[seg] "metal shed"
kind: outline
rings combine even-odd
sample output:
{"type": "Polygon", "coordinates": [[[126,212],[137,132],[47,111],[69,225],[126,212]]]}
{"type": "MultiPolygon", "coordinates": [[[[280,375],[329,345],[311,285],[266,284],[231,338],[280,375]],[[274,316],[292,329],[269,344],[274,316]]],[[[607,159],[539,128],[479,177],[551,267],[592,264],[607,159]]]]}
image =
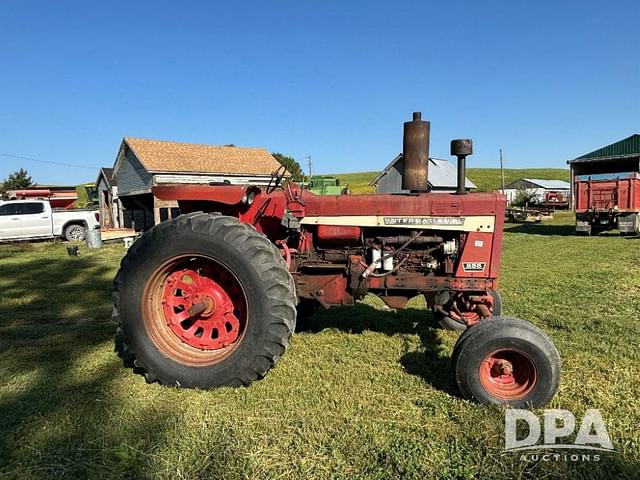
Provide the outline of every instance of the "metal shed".
{"type": "Polygon", "coordinates": [[[529,179],[527,178],[521,178],[505,186],[504,192],[508,203],[513,202],[518,192],[522,190],[535,194],[539,202],[544,202],[548,193],[553,192],[561,195],[566,207],[566,199],[568,198],[570,189],[570,183],[563,180],[529,179]]]}
{"type": "MultiPolygon", "coordinates": [[[[457,171],[453,164],[446,160],[433,158],[429,158],[428,181],[431,190],[437,192],[455,192],[457,185],[457,171]]],[[[404,168],[403,155],[399,154],[368,184],[376,188],[377,193],[408,193],[408,191],[402,189],[402,177],[404,168]]],[[[467,190],[477,188],[475,184],[467,178],[465,180],[465,186],[467,190]]]]}

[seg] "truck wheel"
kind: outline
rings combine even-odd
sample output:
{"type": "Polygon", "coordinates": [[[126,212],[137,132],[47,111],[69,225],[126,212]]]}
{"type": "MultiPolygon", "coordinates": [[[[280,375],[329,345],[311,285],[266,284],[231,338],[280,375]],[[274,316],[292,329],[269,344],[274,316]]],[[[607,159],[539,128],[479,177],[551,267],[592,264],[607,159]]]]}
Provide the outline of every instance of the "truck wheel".
{"type": "Polygon", "coordinates": [[[552,341],[544,332],[527,322],[513,318],[499,317],[473,326],[460,338],[452,356],[455,383],[464,397],[482,404],[505,404],[518,408],[539,407],[549,402],[558,390],[560,379],[560,359],[559,354],[552,341]]]}
{"type": "Polygon", "coordinates": [[[84,241],[86,234],[85,229],[82,225],[76,224],[71,224],[66,226],[64,230],[63,235],[66,241],[84,241]]]}
{"type": "Polygon", "coordinates": [[[183,387],[209,388],[247,385],[262,377],[274,366],[285,351],[295,327],[296,312],[293,280],[277,248],[266,238],[249,225],[241,223],[235,218],[198,212],[161,223],[143,235],[128,252],[114,281],[114,317],[119,326],[116,339],[116,350],[127,364],[133,359],[134,370],[144,372],[147,381],[183,387]]]}
{"type": "MultiPolygon", "coordinates": [[[[446,330],[463,331],[467,330],[467,325],[461,322],[457,321],[450,317],[442,314],[437,314],[438,323],[441,328],[446,330]]],[[[501,294],[497,291],[492,290],[488,291],[489,295],[493,298],[493,305],[492,316],[500,316],[502,312],[502,303],[501,294]]]]}

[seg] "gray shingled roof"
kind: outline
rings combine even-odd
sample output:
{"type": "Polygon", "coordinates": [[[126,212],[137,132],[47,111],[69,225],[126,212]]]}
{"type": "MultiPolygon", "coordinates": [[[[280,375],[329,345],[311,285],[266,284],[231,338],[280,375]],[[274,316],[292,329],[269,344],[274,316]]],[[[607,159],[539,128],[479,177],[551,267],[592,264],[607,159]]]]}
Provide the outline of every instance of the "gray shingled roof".
{"type": "Polygon", "coordinates": [[[99,172],[99,175],[96,181],[96,186],[99,182],[101,176],[104,176],[110,186],[117,186],[117,182],[116,178],[113,177],[113,168],[106,167],[102,167],[99,172]]]}

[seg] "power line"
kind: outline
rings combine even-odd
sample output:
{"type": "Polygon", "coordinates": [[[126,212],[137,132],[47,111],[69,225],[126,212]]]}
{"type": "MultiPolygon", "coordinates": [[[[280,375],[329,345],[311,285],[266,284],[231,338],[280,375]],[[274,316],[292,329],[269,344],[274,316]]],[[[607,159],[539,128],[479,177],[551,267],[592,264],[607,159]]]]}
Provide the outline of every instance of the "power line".
{"type": "Polygon", "coordinates": [[[69,167],[89,169],[93,170],[101,168],[97,166],[91,166],[60,162],[44,160],[37,159],[29,157],[22,156],[4,153],[0,153],[0,156],[17,159],[42,163],[69,167]]]}

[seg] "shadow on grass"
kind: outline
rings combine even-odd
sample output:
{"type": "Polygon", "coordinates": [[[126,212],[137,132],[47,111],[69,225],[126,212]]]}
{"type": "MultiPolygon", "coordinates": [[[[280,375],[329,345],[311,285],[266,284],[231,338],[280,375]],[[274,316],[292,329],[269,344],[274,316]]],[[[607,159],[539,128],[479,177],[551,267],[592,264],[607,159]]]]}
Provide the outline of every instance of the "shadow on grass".
{"type": "Polygon", "coordinates": [[[20,252],[26,253],[23,261],[0,262],[0,276],[4,284],[0,306],[0,375],[3,381],[0,397],[0,478],[145,478],[148,459],[140,450],[150,450],[160,443],[167,425],[171,425],[170,412],[133,412],[129,421],[117,429],[110,420],[123,409],[122,398],[114,394],[113,384],[123,372],[121,362],[112,351],[114,328],[109,315],[111,283],[109,267],[90,257],[70,258],[49,258],[46,252],[31,254],[32,248],[21,248],[20,252]]]}
{"type": "Polygon", "coordinates": [[[438,336],[433,317],[430,311],[409,308],[402,310],[380,310],[365,304],[358,304],[353,306],[332,308],[328,310],[322,310],[311,316],[298,320],[297,331],[314,333],[327,329],[333,329],[354,334],[366,331],[378,332],[390,336],[398,334],[413,335],[418,335],[424,349],[404,353],[399,360],[406,372],[419,377],[435,388],[448,394],[459,397],[459,393],[451,375],[450,354],[448,348],[444,346],[438,336]]]}
{"type": "Polygon", "coordinates": [[[575,236],[575,225],[557,224],[558,225],[539,223],[531,223],[529,224],[505,224],[504,231],[511,233],[520,233],[540,235],[559,236],[575,236]]]}

